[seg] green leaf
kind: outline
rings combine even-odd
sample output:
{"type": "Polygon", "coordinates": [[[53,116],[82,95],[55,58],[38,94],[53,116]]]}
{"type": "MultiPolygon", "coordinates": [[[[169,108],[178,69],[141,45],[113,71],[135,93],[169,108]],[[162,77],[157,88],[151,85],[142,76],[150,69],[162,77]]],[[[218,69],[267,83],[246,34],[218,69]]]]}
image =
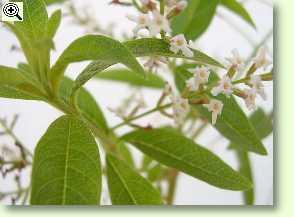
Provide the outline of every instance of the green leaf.
{"type": "Polygon", "coordinates": [[[143,87],[158,88],[162,88],[166,85],[165,84],[164,80],[159,76],[150,72],[146,72],[146,76],[145,79],[140,76],[135,72],[127,69],[121,68],[122,69],[117,69],[109,70],[98,73],[95,77],[96,79],[100,79],[113,81],[125,83],[135,86],[143,87]]]}
{"type": "MultiPolygon", "coordinates": [[[[78,90],[77,97],[77,105],[80,111],[83,115],[85,117],[97,126],[99,126],[104,132],[108,132],[108,127],[105,119],[103,113],[98,105],[95,100],[87,90],[83,88],[82,88],[78,90]]],[[[69,102],[71,91],[74,85],[74,83],[71,79],[64,77],[61,83],[59,93],[61,97],[65,102],[69,102]]]]}
{"type": "Polygon", "coordinates": [[[221,4],[225,7],[233,12],[242,18],[249,24],[253,27],[256,28],[255,24],[249,13],[247,11],[242,4],[235,0],[221,0],[221,4]]]}
{"type": "Polygon", "coordinates": [[[130,143],[147,155],[148,155],[159,162],[165,165],[179,170],[198,179],[220,188],[232,190],[242,190],[249,189],[252,187],[250,182],[244,177],[235,171],[218,157],[208,150],[196,144],[191,140],[185,137],[177,131],[170,128],[161,128],[163,129],[141,130],[134,131],[122,137],[123,140],[130,143]]]}
{"type": "Polygon", "coordinates": [[[206,31],[210,24],[216,12],[216,9],[218,5],[220,0],[211,0],[207,1],[201,0],[189,0],[188,5],[184,11],[179,15],[175,17],[172,21],[172,25],[173,35],[181,34],[185,34],[186,39],[190,40],[194,40],[197,38],[206,31]]]}
{"type": "Polygon", "coordinates": [[[128,41],[123,44],[128,47],[136,57],[156,56],[172,57],[186,59],[195,61],[196,63],[215,66],[223,68],[224,66],[220,63],[202,52],[197,50],[193,49],[194,55],[192,58],[185,57],[184,55],[180,54],[176,54],[170,51],[170,45],[165,41],[161,39],[149,38],[142,38],[144,39],[140,39],[128,41]]]}
{"type": "Polygon", "coordinates": [[[250,120],[255,129],[255,130],[257,134],[260,139],[263,139],[273,132],[273,126],[272,119],[260,108],[259,108],[250,116],[250,120]]]}
{"type": "Polygon", "coordinates": [[[107,174],[108,186],[112,203],[114,205],[161,205],[162,203],[160,194],[146,179],[141,176],[127,164],[113,155],[108,154],[106,160],[107,170],[107,174]]]}
{"type": "Polygon", "coordinates": [[[48,21],[47,30],[47,36],[52,39],[55,35],[59,26],[60,26],[62,14],[61,15],[61,10],[56,10],[51,16],[48,21]]]}
{"type": "Polygon", "coordinates": [[[158,180],[162,177],[163,169],[162,165],[160,164],[156,164],[156,165],[149,169],[148,174],[148,179],[150,182],[154,182],[158,180]]]}
{"type": "MultiPolygon", "coordinates": [[[[94,60],[103,65],[103,70],[112,65],[117,63],[121,63],[133,70],[139,74],[144,75],[144,70],[138,62],[133,54],[129,50],[129,49],[119,42],[115,40],[105,36],[97,35],[86,35],[72,42],[59,58],[56,63],[53,67],[50,76],[54,88],[58,87],[58,83],[62,77],[68,65],[71,63],[89,60],[94,60]]],[[[87,67],[77,78],[75,83],[76,89],[77,89],[94,76],[97,72],[102,70],[93,70],[93,67],[87,67]]]]}
{"type": "Polygon", "coordinates": [[[81,121],[69,116],[63,116],[55,121],[48,129],[37,145],[34,156],[33,165],[32,178],[31,205],[98,205],[100,202],[101,186],[101,168],[98,148],[94,138],[90,132],[81,121]]]}
{"type": "Polygon", "coordinates": [[[42,97],[42,93],[34,86],[29,82],[28,82],[22,74],[18,69],[9,67],[3,66],[0,65],[0,97],[15,99],[32,100],[40,100],[44,97],[42,97]]]}

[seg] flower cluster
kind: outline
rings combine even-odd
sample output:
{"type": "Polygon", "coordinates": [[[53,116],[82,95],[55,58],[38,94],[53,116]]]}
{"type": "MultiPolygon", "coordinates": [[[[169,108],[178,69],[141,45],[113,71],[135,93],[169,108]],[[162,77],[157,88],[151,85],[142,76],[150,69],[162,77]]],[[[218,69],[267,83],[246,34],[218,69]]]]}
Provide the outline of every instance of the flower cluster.
{"type": "MultiPolygon", "coordinates": [[[[160,34],[167,35],[171,33],[170,21],[169,20],[173,17],[177,15],[183,10],[184,10],[187,5],[187,1],[180,1],[172,0],[164,2],[167,9],[167,13],[161,14],[155,2],[151,0],[141,0],[142,8],[141,13],[135,16],[131,15],[127,16],[128,19],[136,23],[136,25],[133,30],[134,35],[137,36],[139,35],[139,31],[144,29],[148,30],[151,37],[156,37],[160,34]]],[[[170,39],[170,50],[176,54],[180,52],[187,57],[193,57],[194,55],[193,51],[191,50],[192,46],[192,42],[188,43],[183,34],[179,34],[170,39]]]]}
{"type": "MultiPolygon", "coordinates": [[[[229,97],[233,94],[243,98],[248,109],[256,109],[255,101],[258,94],[263,100],[266,100],[266,95],[264,90],[263,79],[260,75],[254,73],[259,69],[266,69],[271,63],[267,57],[266,52],[264,48],[260,48],[256,56],[252,59],[252,64],[245,77],[244,82],[247,87],[242,90],[237,88],[237,84],[243,82],[234,82],[233,79],[235,72],[242,69],[244,65],[244,60],[240,56],[237,50],[232,50],[232,57],[227,59],[230,63],[228,71],[213,87],[206,86],[206,89],[204,88],[208,81],[210,71],[208,67],[198,67],[191,71],[193,74],[192,78],[186,81],[186,88],[190,91],[207,90],[210,91],[211,95],[215,97],[220,94],[224,94],[225,96],[229,97]]],[[[217,116],[221,114],[224,105],[223,105],[222,101],[214,99],[210,99],[209,103],[204,105],[212,114],[212,124],[216,124],[217,116]]]]}

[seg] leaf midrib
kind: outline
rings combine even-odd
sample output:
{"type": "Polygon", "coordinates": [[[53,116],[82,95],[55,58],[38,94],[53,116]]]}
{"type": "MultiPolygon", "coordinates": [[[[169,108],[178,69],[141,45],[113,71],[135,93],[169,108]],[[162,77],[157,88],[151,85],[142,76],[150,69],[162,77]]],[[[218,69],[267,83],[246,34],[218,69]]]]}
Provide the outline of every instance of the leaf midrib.
{"type": "Polygon", "coordinates": [[[69,149],[70,145],[70,139],[71,129],[71,125],[72,121],[70,119],[68,125],[68,134],[66,147],[65,164],[64,179],[63,188],[62,193],[63,191],[62,198],[62,205],[65,205],[66,201],[66,194],[67,184],[68,168],[69,149]]]}

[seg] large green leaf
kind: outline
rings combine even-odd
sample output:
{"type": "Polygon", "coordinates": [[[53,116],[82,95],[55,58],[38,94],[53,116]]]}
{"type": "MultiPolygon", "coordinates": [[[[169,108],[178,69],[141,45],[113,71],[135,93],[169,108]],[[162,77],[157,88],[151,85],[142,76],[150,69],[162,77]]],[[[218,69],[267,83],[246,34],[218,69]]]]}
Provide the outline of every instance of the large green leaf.
{"type": "Polygon", "coordinates": [[[40,100],[44,97],[42,97],[42,93],[34,86],[28,81],[25,78],[22,73],[18,69],[4,66],[0,66],[0,97],[16,99],[33,100],[40,100]]]}
{"type": "Polygon", "coordinates": [[[96,79],[100,79],[113,81],[125,83],[135,86],[143,87],[158,88],[163,88],[165,85],[165,81],[159,76],[151,72],[147,72],[146,75],[145,79],[140,76],[135,72],[127,69],[122,68],[120,69],[107,70],[99,73],[95,76],[96,79]]]}
{"type": "Polygon", "coordinates": [[[192,40],[196,39],[197,38],[206,31],[214,16],[218,5],[220,0],[211,0],[207,1],[203,0],[189,0],[188,5],[184,11],[179,15],[175,17],[172,21],[172,25],[173,35],[181,34],[183,33],[186,37],[187,39],[192,40]]]}
{"type": "MultiPolygon", "coordinates": [[[[133,70],[139,74],[144,75],[144,70],[129,49],[119,42],[115,40],[105,36],[97,35],[87,35],[77,39],[71,43],[58,59],[56,63],[53,67],[51,71],[51,80],[54,88],[58,87],[58,84],[63,75],[65,70],[70,63],[83,61],[90,60],[94,60],[99,62],[103,64],[104,69],[112,65],[117,63],[121,63],[133,70]]],[[[88,67],[77,77],[75,84],[77,90],[80,87],[98,72],[91,67],[88,67]]]]}
{"type": "Polygon", "coordinates": [[[31,204],[34,205],[97,205],[100,203],[101,183],[101,169],[99,153],[97,145],[93,136],[81,121],[69,116],[63,116],[55,121],[48,129],[37,145],[34,156],[33,164],[32,179],[31,204]]]}
{"type": "MultiPolygon", "coordinates": [[[[223,95],[219,95],[218,97],[214,97],[222,101],[224,105],[222,113],[219,116],[215,125],[214,126],[220,133],[235,144],[241,149],[251,151],[260,154],[265,155],[267,154],[266,150],[263,145],[254,128],[249,120],[241,108],[238,104],[233,96],[229,98],[223,95]]],[[[185,85],[185,81],[192,75],[184,66],[178,67],[174,70],[175,76],[175,82],[179,90],[182,90],[185,85]]],[[[193,106],[193,109],[196,109],[202,117],[207,119],[211,122],[211,114],[203,105],[193,106]]],[[[210,75],[209,82],[210,84],[217,81],[219,78],[213,71],[210,75]]]]}
{"type": "MultiPolygon", "coordinates": [[[[98,126],[103,130],[106,132],[108,131],[108,127],[105,119],[103,113],[98,105],[95,100],[87,90],[83,88],[80,88],[77,94],[77,105],[80,111],[83,115],[85,117],[97,126],[98,126]]],[[[74,82],[70,79],[65,77],[62,81],[60,87],[59,93],[61,97],[65,102],[69,102],[71,91],[74,85],[74,82]]]]}
{"type": "MultiPolygon", "coordinates": [[[[268,117],[263,110],[259,108],[258,110],[257,110],[250,116],[250,120],[256,131],[256,132],[260,139],[262,139],[269,135],[272,131],[273,129],[273,125],[270,117],[268,117]]],[[[240,173],[247,177],[253,183],[254,183],[251,166],[250,157],[248,152],[238,149],[238,145],[230,144],[229,148],[236,148],[237,158],[239,162],[239,169],[240,173]]],[[[251,189],[243,192],[244,200],[247,205],[253,205],[254,203],[254,188],[251,189]]]]}
{"type": "Polygon", "coordinates": [[[240,3],[236,0],[221,0],[221,4],[239,16],[243,19],[249,24],[253,27],[255,28],[255,24],[253,20],[250,15],[241,3],[240,3]]]}
{"type": "Polygon", "coordinates": [[[158,205],[162,204],[160,193],[151,185],[151,183],[141,176],[127,164],[123,161],[114,156],[109,154],[106,159],[107,169],[107,174],[108,186],[112,203],[114,205],[158,205]]]}
{"type": "Polygon", "coordinates": [[[215,66],[219,67],[223,67],[223,65],[214,59],[210,57],[204,53],[200,51],[193,49],[194,55],[194,56],[190,58],[185,56],[181,54],[176,54],[170,51],[170,45],[165,41],[160,39],[150,38],[142,38],[144,39],[140,39],[128,41],[124,43],[132,52],[135,56],[139,57],[154,56],[159,55],[157,56],[172,57],[186,59],[195,61],[196,62],[202,64],[215,66]]]}
{"type": "Polygon", "coordinates": [[[185,137],[177,131],[170,128],[161,128],[163,129],[142,130],[138,130],[130,133],[122,137],[123,140],[130,143],[147,155],[148,155],[159,162],[170,167],[175,168],[196,178],[223,189],[236,190],[242,190],[249,189],[252,187],[248,179],[244,177],[235,171],[218,157],[208,150],[196,144],[191,140],[185,137]]]}

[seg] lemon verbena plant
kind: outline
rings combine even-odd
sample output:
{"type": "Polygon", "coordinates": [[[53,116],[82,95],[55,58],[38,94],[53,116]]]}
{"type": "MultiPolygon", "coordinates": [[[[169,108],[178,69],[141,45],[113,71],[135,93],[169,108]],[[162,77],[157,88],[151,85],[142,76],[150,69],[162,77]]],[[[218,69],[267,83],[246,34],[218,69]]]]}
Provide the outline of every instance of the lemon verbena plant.
{"type": "MultiPolygon", "coordinates": [[[[250,60],[245,59],[234,49],[231,55],[222,61],[215,59],[196,48],[195,41],[208,27],[218,7],[225,7],[255,28],[254,22],[242,4],[235,0],[192,0],[188,1],[168,0],[112,0],[112,5],[119,7],[134,7],[137,11],[126,16],[135,25],[131,35],[124,40],[116,40],[111,32],[98,28],[94,29],[104,34],[88,34],[72,41],[53,64],[51,60],[51,53],[55,48],[54,38],[62,18],[62,13],[60,9],[48,16],[46,5],[55,1],[33,0],[23,0],[24,10],[23,22],[5,22],[1,23],[17,38],[26,61],[14,67],[0,65],[0,97],[15,99],[41,101],[59,110],[65,114],[52,123],[36,145],[33,153],[21,142],[13,132],[16,119],[10,124],[1,118],[1,136],[10,136],[19,150],[17,157],[11,160],[2,153],[0,158],[2,177],[9,173],[32,167],[31,177],[29,186],[22,186],[18,175],[16,178],[18,189],[12,192],[0,192],[1,199],[12,196],[13,202],[20,200],[33,205],[99,205],[101,200],[102,178],[106,178],[103,188],[107,187],[112,205],[152,205],[173,204],[178,174],[183,173],[221,189],[243,192],[246,204],[254,204],[254,182],[252,177],[251,164],[248,154],[252,152],[259,155],[268,155],[261,140],[272,132],[272,117],[257,107],[255,100],[259,97],[265,100],[264,82],[271,82],[273,78],[272,63],[265,48],[261,46],[250,60]],[[93,78],[120,81],[139,88],[150,87],[158,90],[158,99],[153,108],[146,108],[146,104],[138,92],[123,101],[122,106],[110,109],[113,115],[121,117],[121,123],[115,125],[106,120],[99,104],[83,86],[93,78]],[[196,141],[206,126],[211,125],[225,138],[229,141],[229,151],[235,152],[240,166],[238,171],[234,169],[215,154],[196,141]],[[158,127],[138,124],[137,120],[155,113],[172,120],[169,124],[158,127]],[[70,64],[83,61],[91,61],[73,80],[64,74],[70,64]],[[134,147],[142,153],[142,162],[139,164],[134,161],[130,146],[134,147]],[[157,74],[157,70],[165,70],[173,80],[168,82],[157,74]],[[253,111],[249,117],[244,113],[243,108],[253,111]],[[124,127],[129,131],[122,135],[118,130],[124,127]],[[162,187],[162,181],[168,183],[165,191],[162,187]],[[119,67],[111,67],[119,63],[119,67]]],[[[68,12],[80,25],[89,27],[90,16],[81,17],[71,5],[68,12]]]]}

